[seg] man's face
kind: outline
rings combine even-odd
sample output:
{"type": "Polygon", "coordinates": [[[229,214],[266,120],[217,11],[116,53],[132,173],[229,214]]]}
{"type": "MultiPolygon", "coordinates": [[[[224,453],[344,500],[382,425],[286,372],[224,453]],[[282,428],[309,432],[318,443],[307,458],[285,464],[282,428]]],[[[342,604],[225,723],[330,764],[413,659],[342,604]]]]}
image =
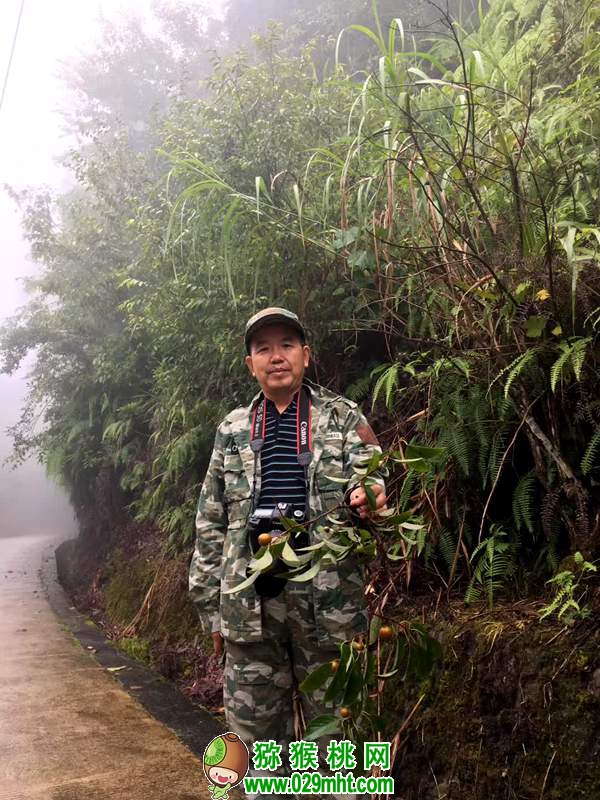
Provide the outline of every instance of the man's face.
{"type": "Polygon", "coordinates": [[[250,346],[250,354],[245,360],[250,372],[255,376],[263,391],[267,397],[276,397],[289,394],[290,398],[301,386],[305,370],[308,366],[310,357],[309,347],[304,345],[293,328],[278,323],[261,328],[252,338],[250,346]]]}

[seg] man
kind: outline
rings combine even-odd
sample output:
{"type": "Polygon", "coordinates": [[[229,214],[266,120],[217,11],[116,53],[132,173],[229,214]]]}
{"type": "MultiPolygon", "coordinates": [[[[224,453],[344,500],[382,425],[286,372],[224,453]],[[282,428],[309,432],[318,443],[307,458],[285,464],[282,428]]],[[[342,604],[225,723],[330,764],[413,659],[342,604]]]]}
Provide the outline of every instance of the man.
{"type": "MultiPolygon", "coordinates": [[[[190,591],[205,631],[211,633],[216,653],[221,653],[224,639],[226,652],[224,699],[227,726],[249,746],[255,741],[273,740],[286,750],[293,737],[293,698],[295,688],[314,667],[339,655],[339,643],[366,631],[366,611],[361,570],[351,559],[323,567],[311,581],[295,582],[268,575],[237,593],[230,591],[246,580],[252,555],[259,546],[255,531],[275,529],[279,503],[287,503],[285,516],[309,521],[320,516],[320,523],[308,526],[311,544],[319,539],[318,527],[327,511],[348,503],[362,519],[372,514],[355,468],[380,449],[375,435],[355,403],[310,382],[303,377],[311,356],[304,329],[295,314],[283,308],[267,308],[250,318],[245,331],[246,365],[261,389],[249,406],[233,410],[218,427],[213,452],[199,499],[196,521],[196,545],[190,568],[190,591]],[[331,478],[347,478],[347,487],[331,478]]],[[[324,710],[311,696],[301,698],[307,720],[324,710]]],[[[385,507],[385,494],[382,480],[373,486],[378,511],[385,507]]],[[[292,536],[289,540],[300,555],[308,540],[292,536]]]]}

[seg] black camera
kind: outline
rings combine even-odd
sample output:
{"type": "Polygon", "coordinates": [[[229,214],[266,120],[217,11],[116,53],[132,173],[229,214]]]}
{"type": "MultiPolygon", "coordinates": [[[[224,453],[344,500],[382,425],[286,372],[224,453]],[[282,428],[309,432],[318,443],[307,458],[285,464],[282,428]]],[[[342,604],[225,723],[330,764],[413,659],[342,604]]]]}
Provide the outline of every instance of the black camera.
{"type": "Polygon", "coordinates": [[[273,508],[257,508],[251,515],[248,522],[248,529],[251,549],[253,554],[259,549],[258,540],[258,534],[268,532],[272,534],[274,538],[286,532],[280,520],[285,517],[299,523],[304,522],[304,511],[290,503],[279,503],[273,508]]]}
{"type": "MultiPolygon", "coordinates": [[[[274,508],[256,508],[248,520],[248,538],[250,549],[253,555],[257,553],[261,546],[257,540],[261,533],[270,533],[273,540],[287,532],[280,520],[284,517],[302,525],[305,519],[305,510],[290,503],[277,503],[274,508]]],[[[258,595],[268,597],[275,597],[280,594],[284,587],[286,579],[277,576],[285,572],[290,568],[278,557],[268,571],[260,575],[254,583],[255,589],[258,595]]],[[[304,529],[290,534],[289,544],[295,550],[309,545],[309,536],[304,529]]],[[[248,567],[248,575],[250,571],[248,567]]]]}

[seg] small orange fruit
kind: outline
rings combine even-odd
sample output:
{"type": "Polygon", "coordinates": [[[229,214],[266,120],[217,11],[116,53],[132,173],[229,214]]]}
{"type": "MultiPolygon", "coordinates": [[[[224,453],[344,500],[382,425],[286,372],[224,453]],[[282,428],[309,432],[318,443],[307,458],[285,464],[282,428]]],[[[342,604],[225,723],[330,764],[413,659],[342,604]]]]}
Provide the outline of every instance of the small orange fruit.
{"type": "Polygon", "coordinates": [[[379,631],[379,638],[382,640],[391,640],[394,636],[394,631],[392,627],[388,625],[382,625],[379,631]]]}
{"type": "Polygon", "coordinates": [[[350,708],[346,707],[341,707],[339,710],[340,716],[344,718],[348,718],[350,717],[352,713],[350,708]]]}
{"type": "Polygon", "coordinates": [[[338,670],[340,665],[340,661],[339,659],[335,659],[330,662],[330,666],[331,670],[332,673],[336,673],[338,670]]]}
{"type": "Polygon", "coordinates": [[[363,651],[365,649],[365,645],[363,641],[353,641],[352,644],[353,649],[359,652],[363,651]]]}
{"type": "Polygon", "coordinates": [[[265,532],[258,535],[258,543],[261,547],[265,547],[270,545],[272,541],[272,536],[269,532],[265,532]]]}

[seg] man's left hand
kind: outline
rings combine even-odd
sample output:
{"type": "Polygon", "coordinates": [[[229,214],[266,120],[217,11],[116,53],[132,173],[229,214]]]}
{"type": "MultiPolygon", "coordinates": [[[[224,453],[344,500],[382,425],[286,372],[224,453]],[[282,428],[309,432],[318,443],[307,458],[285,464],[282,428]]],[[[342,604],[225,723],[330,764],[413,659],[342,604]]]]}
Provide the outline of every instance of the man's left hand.
{"type": "Polygon", "coordinates": [[[349,504],[359,515],[363,519],[367,518],[372,519],[376,519],[379,511],[386,509],[386,495],[383,487],[378,484],[374,484],[370,486],[376,499],[376,507],[374,511],[369,508],[368,499],[364,487],[360,486],[352,490],[350,494],[349,504]]]}

